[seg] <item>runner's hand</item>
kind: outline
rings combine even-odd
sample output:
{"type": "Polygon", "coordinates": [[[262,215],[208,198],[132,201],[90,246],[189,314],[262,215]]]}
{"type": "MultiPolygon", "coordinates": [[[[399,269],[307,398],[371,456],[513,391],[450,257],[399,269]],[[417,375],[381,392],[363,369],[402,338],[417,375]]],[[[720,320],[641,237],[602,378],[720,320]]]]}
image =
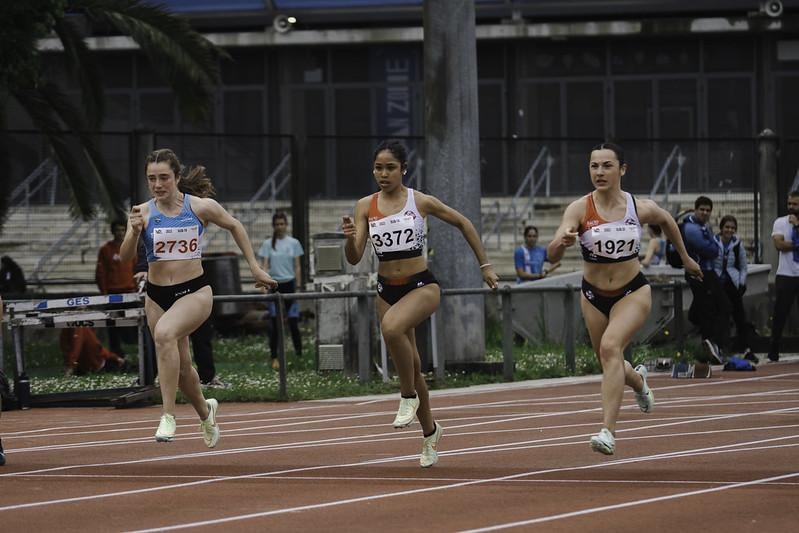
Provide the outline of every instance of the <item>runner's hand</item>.
{"type": "Polygon", "coordinates": [[[578,232],[573,228],[569,228],[563,236],[561,242],[564,247],[569,247],[575,244],[578,236],[578,232]]]}
{"type": "Polygon", "coordinates": [[[481,269],[481,273],[485,282],[489,288],[496,290],[498,287],[498,277],[491,266],[488,266],[481,269]]]}
{"type": "Polygon", "coordinates": [[[692,258],[687,258],[688,261],[684,260],[684,268],[687,274],[702,281],[703,277],[703,274],[698,264],[692,258]]]}
{"type": "Polygon", "coordinates": [[[342,231],[346,238],[350,239],[355,237],[356,233],[356,228],[352,217],[348,216],[342,216],[342,231]]]}
{"type": "Polygon", "coordinates": [[[136,234],[140,234],[143,228],[143,217],[139,206],[134,206],[131,210],[129,217],[129,222],[132,228],[136,234]]]}
{"type": "Polygon", "coordinates": [[[259,289],[264,289],[268,290],[277,288],[278,282],[272,278],[265,271],[260,268],[257,268],[252,271],[252,273],[256,281],[254,286],[259,289]]]}

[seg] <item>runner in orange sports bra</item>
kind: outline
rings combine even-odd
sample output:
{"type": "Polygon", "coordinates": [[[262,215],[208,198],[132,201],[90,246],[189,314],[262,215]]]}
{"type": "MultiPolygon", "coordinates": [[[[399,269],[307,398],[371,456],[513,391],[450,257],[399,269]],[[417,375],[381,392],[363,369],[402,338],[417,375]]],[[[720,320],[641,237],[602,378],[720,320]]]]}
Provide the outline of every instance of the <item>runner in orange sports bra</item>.
{"type": "Polygon", "coordinates": [[[651,308],[651,292],[648,282],[641,272],[638,259],[642,223],[658,224],[674,244],[683,260],[687,273],[702,278],[700,268],[688,255],[673,217],[651,200],[637,199],[621,189],[621,178],[627,170],[622,149],[611,142],[597,145],[591,152],[589,169],[594,191],[570,204],[565,211],[562,222],[547,250],[550,261],[559,261],[567,248],[579,242],[584,261],[581,307],[593,348],[601,364],[603,373],[601,391],[603,414],[603,428],[590,441],[591,449],[611,456],[615,450],[615,429],[625,384],[633,388],[640,410],[650,412],[654,405],[654,395],[646,383],[647,372],[643,364],[634,368],[623,358],[623,351],[646,320],[651,308]]]}
{"type": "Polygon", "coordinates": [[[416,344],[414,328],[429,317],[440,305],[440,290],[438,282],[428,269],[424,251],[425,230],[424,217],[432,215],[458,228],[474,252],[485,283],[495,290],[498,279],[488,261],[479,236],[472,223],[461,214],[435,198],[404,186],[401,180],[407,169],[407,151],[403,145],[395,141],[388,141],[380,144],[375,152],[373,174],[381,191],[358,200],[354,217],[344,217],[342,228],[346,238],[345,252],[348,262],[356,265],[361,259],[369,240],[379,260],[376,307],[382,333],[399,376],[401,396],[400,404],[393,426],[399,428],[408,426],[417,415],[423,431],[423,442],[420,463],[422,467],[430,467],[438,461],[436,447],[442,435],[442,427],[433,418],[427,389],[416,344]]]}

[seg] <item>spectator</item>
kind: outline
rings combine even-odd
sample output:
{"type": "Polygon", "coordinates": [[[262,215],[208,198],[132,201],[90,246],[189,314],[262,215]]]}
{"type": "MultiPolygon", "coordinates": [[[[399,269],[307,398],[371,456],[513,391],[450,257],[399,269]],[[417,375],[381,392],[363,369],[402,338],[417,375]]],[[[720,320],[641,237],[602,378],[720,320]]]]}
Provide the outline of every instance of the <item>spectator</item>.
{"type": "Polygon", "coordinates": [[[658,265],[661,263],[665,255],[666,249],[666,241],[662,236],[662,230],[660,226],[655,224],[649,224],[648,227],[649,240],[645,254],[640,264],[645,268],[658,265]]]}
{"type": "MultiPolygon", "coordinates": [[[[126,221],[112,221],[109,227],[114,238],[105,243],[98,252],[95,274],[96,283],[101,294],[117,294],[135,292],[134,270],[135,260],[123,262],[120,257],[120,248],[126,232],[126,221]]],[[[110,350],[119,356],[125,357],[121,345],[123,337],[127,340],[131,338],[132,328],[124,328],[108,327],[107,331],[110,350]]]]}
{"type": "Polygon", "coordinates": [[[60,336],[60,346],[64,360],[65,374],[70,375],[75,374],[79,375],[96,372],[103,370],[120,370],[125,368],[125,360],[102,346],[92,328],[84,327],[62,329],[60,336]]]}
{"type": "Polygon", "coordinates": [[[538,228],[529,224],[524,229],[524,237],[525,243],[517,248],[514,254],[515,269],[517,274],[517,283],[545,278],[550,273],[560,266],[560,262],[550,264],[549,268],[544,267],[544,263],[548,261],[546,249],[545,247],[537,245],[539,234],[538,228]]]}
{"type": "Polygon", "coordinates": [[[26,281],[21,267],[12,259],[8,256],[3,256],[0,259],[0,293],[8,298],[10,296],[20,296],[25,293],[26,287],[26,281]]]}
{"type": "MultiPolygon", "coordinates": [[[[201,384],[205,388],[229,388],[229,385],[220,380],[217,375],[213,357],[213,348],[212,341],[214,333],[211,317],[210,317],[190,335],[193,359],[196,365],[201,384]]],[[[145,248],[141,239],[138,244],[137,260],[134,269],[134,277],[140,292],[143,292],[147,279],[148,267],[145,248]]],[[[146,331],[145,335],[149,343],[153,342],[151,337],[146,331]]],[[[156,353],[153,346],[149,353],[156,353]]]]}
{"type": "Polygon", "coordinates": [[[743,295],[746,291],[746,285],[748,264],[745,250],[740,239],[736,236],[737,226],[737,219],[731,215],[725,215],[720,222],[720,233],[715,237],[721,248],[721,253],[714,263],[714,269],[722,286],[724,292],[731,306],[732,317],[736,325],[736,329],[739,341],[744,347],[744,358],[759,364],[759,360],[751,348],[756,333],[752,324],[747,322],[743,302],[743,295]]]}
{"type": "Polygon", "coordinates": [[[775,289],[776,299],[774,309],[770,347],[768,357],[771,362],[779,361],[780,343],[784,327],[791,308],[799,293],[799,190],[789,192],[787,204],[788,208],[788,214],[775,220],[772,232],[772,238],[775,246],[779,253],[779,260],[775,282],[775,289]]]}
{"type": "Polygon", "coordinates": [[[701,195],[695,202],[695,211],[685,219],[684,230],[685,243],[688,255],[699,264],[703,275],[701,280],[685,274],[693,295],[693,300],[689,314],[690,320],[699,326],[703,347],[712,363],[724,364],[719,346],[725,339],[725,333],[728,328],[730,306],[714,268],[714,262],[720,254],[720,247],[713,234],[709,222],[713,207],[712,199],[701,195]]]}
{"type": "MultiPolygon", "coordinates": [[[[296,239],[287,234],[288,223],[286,213],[278,212],[272,216],[273,233],[272,237],[264,241],[258,253],[263,262],[263,267],[278,283],[277,292],[290,294],[296,292],[298,287],[302,287],[300,258],[304,253],[301,243],[296,239]]],[[[301,334],[299,328],[299,306],[297,300],[285,299],[284,303],[288,319],[295,355],[299,358],[302,354],[301,334]]],[[[283,326],[278,323],[276,305],[270,302],[267,313],[270,317],[270,350],[273,369],[279,369],[279,364],[277,357],[277,328],[283,326]]]]}

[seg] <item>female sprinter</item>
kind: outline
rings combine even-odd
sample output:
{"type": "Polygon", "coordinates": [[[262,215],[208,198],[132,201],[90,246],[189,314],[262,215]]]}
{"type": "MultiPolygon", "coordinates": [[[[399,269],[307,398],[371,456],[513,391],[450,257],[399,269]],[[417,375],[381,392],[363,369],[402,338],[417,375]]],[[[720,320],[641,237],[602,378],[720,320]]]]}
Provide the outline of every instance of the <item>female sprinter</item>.
{"type": "Polygon", "coordinates": [[[474,252],[484,280],[491,289],[497,288],[498,279],[488,261],[477,231],[468,219],[436,198],[403,186],[401,177],[407,172],[407,151],[403,145],[395,141],[386,141],[379,145],[374,154],[373,173],[380,191],[357,201],[354,218],[344,216],[343,231],[346,237],[345,253],[349,263],[356,264],[361,260],[367,241],[371,242],[379,261],[376,307],[382,333],[399,376],[401,396],[399,408],[393,424],[395,428],[407,427],[417,415],[423,431],[423,443],[420,463],[422,467],[430,467],[438,461],[436,447],[442,435],[442,426],[433,419],[426,385],[416,344],[414,328],[438,308],[440,301],[440,286],[427,266],[423,251],[425,235],[424,217],[432,215],[458,228],[474,252]]]}
{"type": "Polygon", "coordinates": [[[615,429],[625,384],[633,388],[639,408],[648,413],[654,406],[654,395],[646,383],[647,372],[643,364],[633,368],[623,357],[623,351],[646,319],[651,309],[651,292],[648,282],[641,272],[638,259],[643,223],[659,225],[674,245],[682,259],[687,273],[701,278],[700,266],[688,256],[677,226],[671,215],[651,200],[637,199],[621,189],[621,179],[628,169],[622,149],[611,142],[595,146],[590,155],[589,172],[595,191],[573,202],[566,208],[562,222],[547,250],[550,261],[560,261],[566,248],[579,241],[584,261],[581,308],[593,348],[601,364],[603,373],[601,391],[603,414],[603,429],[590,440],[591,449],[610,456],[615,450],[615,429]]]}
{"type": "Polygon", "coordinates": [[[260,268],[244,226],[210,197],[215,191],[202,165],[185,171],[175,153],[167,148],[153,151],[146,159],[145,171],[152,200],[132,207],[125,237],[120,249],[123,262],[136,258],[138,240],[142,232],[147,255],[148,271],[145,304],[145,313],[155,343],[163,411],[155,437],[158,442],[172,441],[177,429],[174,414],[177,387],[185,394],[201,419],[200,427],[206,445],[212,449],[220,438],[215,418],[218,405],[215,399],[205,400],[197,373],[192,365],[188,337],[210,316],[213,299],[212,291],[201,264],[203,232],[208,223],[213,223],[229,231],[245,256],[258,288],[276,287],[277,283],[260,268]]]}

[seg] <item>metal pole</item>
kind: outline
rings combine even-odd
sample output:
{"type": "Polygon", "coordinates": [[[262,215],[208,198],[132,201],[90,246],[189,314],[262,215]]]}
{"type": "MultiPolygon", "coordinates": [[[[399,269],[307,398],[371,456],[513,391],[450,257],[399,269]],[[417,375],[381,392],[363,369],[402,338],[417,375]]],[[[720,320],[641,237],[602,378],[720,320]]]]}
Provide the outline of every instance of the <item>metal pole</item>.
{"type": "Polygon", "coordinates": [[[364,295],[357,297],[358,319],[358,357],[359,379],[361,383],[367,383],[370,379],[370,364],[371,360],[370,347],[371,343],[369,327],[370,316],[367,297],[364,295]]]}
{"type": "Polygon", "coordinates": [[[503,337],[502,335],[503,359],[503,377],[505,381],[513,381],[514,375],[513,335],[512,318],[512,295],[510,290],[510,286],[506,285],[501,291],[500,294],[502,309],[503,337]]]}
{"type": "Polygon", "coordinates": [[[574,373],[576,371],[575,352],[575,305],[574,288],[571,284],[567,284],[564,296],[564,310],[565,314],[564,335],[565,335],[564,344],[565,359],[566,365],[570,372],[574,373]]]}
{"type": "Polygon", "coordinates": [[[684,322],[683,305],[683,283],[678,281],[673,283],[673,296],[674,318],[675,323],[674,328],[675,335],[677,346],[678,354],[682,356],[684,353],[684,340],[685,342],[683,327],[684,322]]]}
{"type": "Polygon", "coordinates": [[[279,364],[279,385],[278,398],[281,400],[287,400],[286,371],[286,360],[284,344],[283,323],[285,314],[284,305],[284,299],[282,293],[277,293],[276,311],[277,315],[277,325],[273,333],[277,339],[277,352],[279,364]]]}
{"type": "Polygon", "coordinates": [[[384,383],[389,383],[390,379],[388,368],[388,357],[386,343],[381,333],[380,336],[381,362],[382,375],[382,379],[384,383]]]}
{"type": "Polygon", "coordinates": [[[437,364],[434,369],[435,381],[443,383],[445,379],[446,359],[446,355],[439,359],[437,336],[437,330],[438,318],[437,313],[433,313],[430,318],[430,322],[433,350],[433,356],[434,360],[437,364]]]}

